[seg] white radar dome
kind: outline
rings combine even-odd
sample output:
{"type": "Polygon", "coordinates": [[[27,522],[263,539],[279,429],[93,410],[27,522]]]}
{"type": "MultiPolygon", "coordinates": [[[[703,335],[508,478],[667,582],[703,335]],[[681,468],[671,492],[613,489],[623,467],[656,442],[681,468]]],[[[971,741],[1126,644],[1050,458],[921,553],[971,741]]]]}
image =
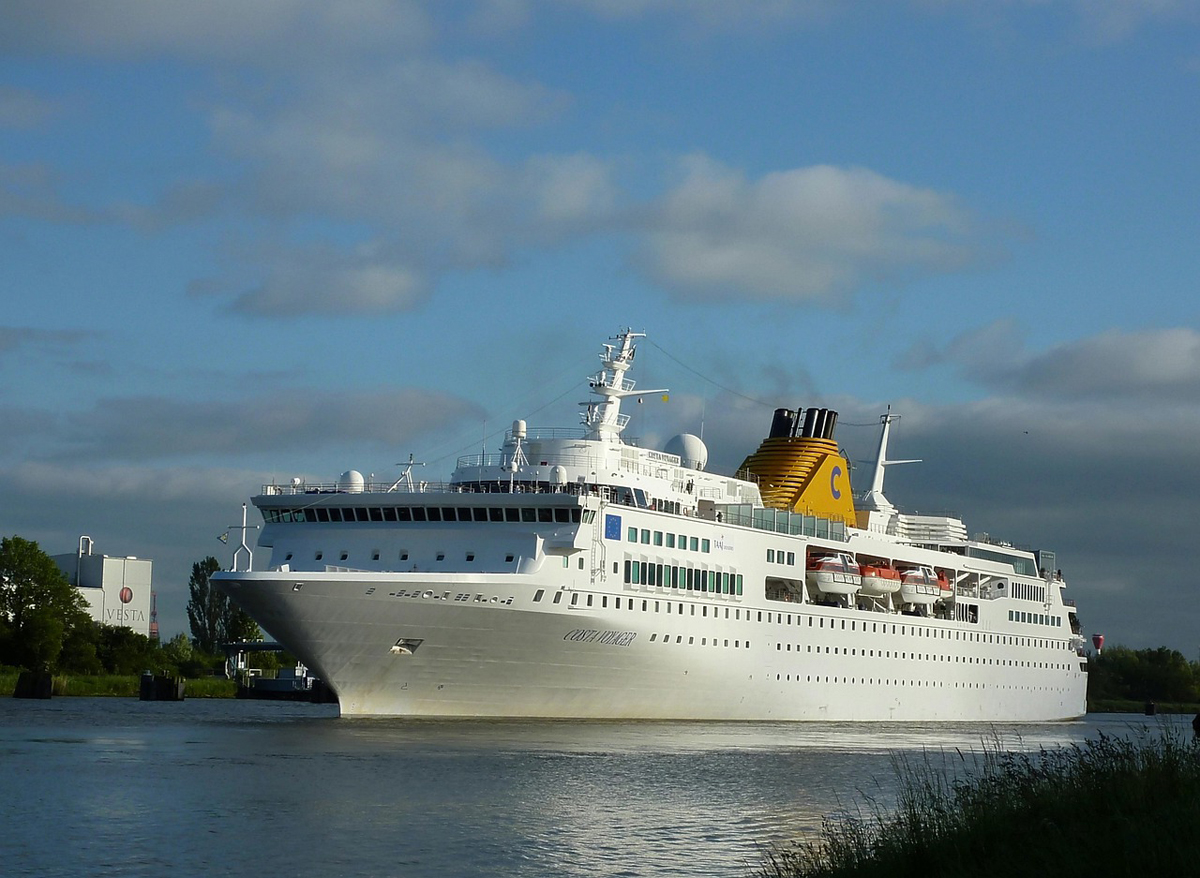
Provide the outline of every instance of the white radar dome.
{"type": "Polygon", "coordinates": [[[364,476],[359,472],[352,469],[341,474],[336,485],[340,491],[351,493],[362,493],[364,489],[365,483],[364,476]]]}
{"type": "Polygon", "coordinates": [[[691,434],[680,434],[673,437],[665,444],[664,452],[677,455],[681,458],[683,466],[698,470],[704,470],[707,464],[708,452],[705,443],[698,436],[691,434]]]}

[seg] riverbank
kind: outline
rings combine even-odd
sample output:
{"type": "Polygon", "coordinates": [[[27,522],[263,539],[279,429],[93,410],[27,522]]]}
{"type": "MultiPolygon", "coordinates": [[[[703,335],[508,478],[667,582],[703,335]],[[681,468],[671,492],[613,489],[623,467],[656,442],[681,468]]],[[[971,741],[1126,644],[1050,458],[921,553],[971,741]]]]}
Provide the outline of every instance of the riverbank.
{"type": "MultiPolygon", "coordinates": [[[[139,675],[54,675],[52,691],[53,696],[126,697],[139,698],[141,679],[139,675]]],[[[203,677],[185,680],[185,695],[190,698],[235,698],[237,693],[237,682],[220,677],[203,677]]],[[[0,673],[0,694],[11,696],[15,690],[19,674],[15,673],[0,673]]]]}
{"type": "Polygon", "coordinates": [[[772,849],[767,855],[757,878],[988,878],[992,876],[1072,874],[1093,875],[1192,874],[1200,857],[1200,838],[1194,830],[1200,818],[1200,742],[1177,728],[1164,727],[1133,739],[1105,737],[1064,748],[1029,754],[1004,751],[998,742],[978,754],[946,753],[941,764],[929,756],[898,758],[894,763],[899,790],[896,808],[886,812],[867,803],[858,813],[843,812],[826,819],[817,840],[772,849]]]}

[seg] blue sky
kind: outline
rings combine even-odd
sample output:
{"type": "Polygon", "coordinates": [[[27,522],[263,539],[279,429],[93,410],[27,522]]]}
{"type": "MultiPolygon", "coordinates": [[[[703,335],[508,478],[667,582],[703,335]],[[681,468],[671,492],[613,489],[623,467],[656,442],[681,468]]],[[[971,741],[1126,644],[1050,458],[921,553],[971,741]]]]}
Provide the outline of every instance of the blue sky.
{"type": "Polygon", "coordinates": [[[38,540],[51,553],[71,551],[86,532],[106,554],[153,557],[163,633],[185,630],[186,581],[193,561],[229,555],[215,537],[240,517],[240,503],[271,479],[331,479],[348,467],[387,477],[413,452],[433,477],[448,476],[457,455],[495,446],[512,418],[571,425],[601,342],[627,324],[650,334],[637,360],[641,385],[672,387],[671,402],[638,406],[633,431],[651,443],[703,428],[713,468],[733,469],[768,430],[772,407],[826,405],[843,412],[838,438],[864,468],[873,455],[878,415],[890,404],[900,414],[893,451],[926,462],[889,473],[889,497],[907,509],[960,511],[971,530],[1056,550],[1087,629],[1122,644],[1200,651],[1196,582],[1187,562],[1200,472],[1200,316],[1197,303],[1200,5],[1194,0],[915,0],[908,2],[597,0],[305,4],[275,0],[189,4],[9,0],[0,21],[0,532],[38,540]]]}

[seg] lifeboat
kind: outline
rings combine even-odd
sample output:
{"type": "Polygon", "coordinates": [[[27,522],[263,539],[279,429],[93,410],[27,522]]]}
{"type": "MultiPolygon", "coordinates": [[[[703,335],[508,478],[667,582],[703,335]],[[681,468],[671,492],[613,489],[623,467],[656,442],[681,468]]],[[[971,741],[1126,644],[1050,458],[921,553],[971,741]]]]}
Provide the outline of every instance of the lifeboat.
{"type": "Polygon", "coordinates": [[[833,553],[813,556],[809,560],[806,576],[807,582],[823,594],[840,595],[856,594],[862,586],[862,575],[860,565],[849,555],[842,553],[833,553]]]}
{"type": "Polygon", "coordinates": [[[867,596],[883,596],[893,594],[901,589],[901,576],[899,572],[888,564],[881,562],[861,564],[862,585],[860,594],[867,596]]]}
{"type": "Polygon", "coordinates": [[[944,573],[935,573],[931,567],[924,565],[901,568],[900,594],[902,602],[919,605],[930,605],[952,593],[952,588],[944,573]]]}

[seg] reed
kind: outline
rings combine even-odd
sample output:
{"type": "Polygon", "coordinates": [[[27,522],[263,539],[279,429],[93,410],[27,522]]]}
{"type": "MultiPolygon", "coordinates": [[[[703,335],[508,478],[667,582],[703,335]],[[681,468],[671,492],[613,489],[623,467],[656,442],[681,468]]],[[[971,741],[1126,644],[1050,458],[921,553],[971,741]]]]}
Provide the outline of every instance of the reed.
{"type": "Polygon", "coordinates": [[[1200,836],[1193,830],[1200,820],[1200,743],[1174,729],[1166,728],[1131,739],[1105,736],[1072,747],[1028,753],[1006,752],[997,741],[987,743],[980,754],[953,754],[939,764],[929,757],[896,760],[899,800],[888,811],[870,804],[856,812],[828,817],[816,839],[769,849],[757,874],[761,878],[917,878],[1077,874],[1130,875],[1151,872],[1194,874],[1200,859],[1200,836]]]}

